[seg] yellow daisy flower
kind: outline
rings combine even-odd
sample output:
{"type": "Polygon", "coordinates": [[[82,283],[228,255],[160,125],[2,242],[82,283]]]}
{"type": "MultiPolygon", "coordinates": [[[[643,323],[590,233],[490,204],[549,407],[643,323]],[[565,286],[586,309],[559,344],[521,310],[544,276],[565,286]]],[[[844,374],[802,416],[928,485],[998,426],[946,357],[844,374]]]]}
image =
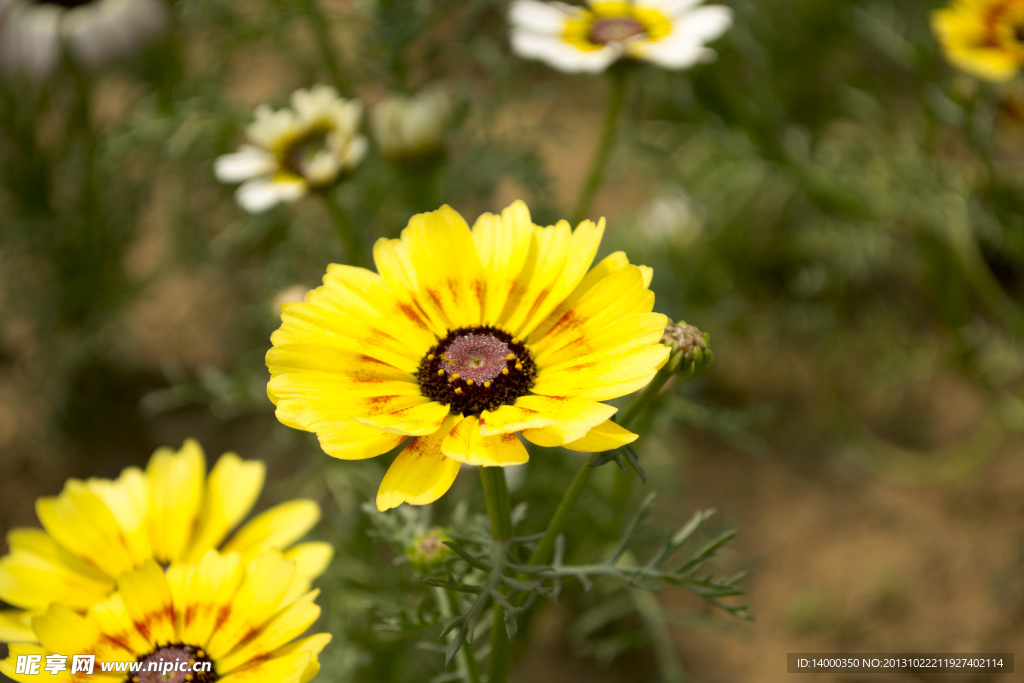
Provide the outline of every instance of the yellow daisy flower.
{"type": "Polygon", "coordinates": [[[109,596],[120,576],[153,560],[163,566],[198,561],[212,548],[239,553],[244,561],[266,550],[288,548],[284,556],[296,562],[302,592],[324,570],[334,552],[329,544],[321,542],[296,543],[320,518],[319,506],[312,500],[293,500],[270,508],[240,528],[225,544],[224,540],[254,505],[264,481],[265,465],[257,461],[244,461],[232,453],[222,455],[207,477],[203,451],[195,441],[187,440],[178,453],[166,448],[155,451],[145,471],[127,467],[117,479],[69,480],[59,496],[39,498],[35,508],[43,529],[19,528],[7,534],[9,553],[0,559],[0,599],[20,609],[0,611],[0,642],[31,642],[30,618],[56,602],[81,613],[109,596]]]}
{"type": "Polygon", "coordinates": [[[1024,0],[956,0],[951,7],[937,10],[932,13],[932,25],[948,60],[959,69],[985,79],[996,81],[1004,81],[1013,77],[1024,63],[1024,0]]]}
{"type": "Polygon", "coordinates": [[[31,621],[38,644],[11,644],[8,658],[0,663],[0,672],[16,681],[70,683],[93,681],[100,683],[303,683],[313,678],[319,670],[318,654],[331,638],[327,633],[296,639],[316,621],[321,611],[314,601],[319,591],[295,591],[303,582],[296,562],[270,550],[245,563],[238,553],[222,555],[210,550],[198,563],[173,565],[165,571],[153,559],[119,578],[115,594],[90,608],[84,616],[57,602],[31,621]],[[92,657],[92,673],[72,670],[84,667],[74,656],[92,657]]]}
{"type": "Polygon", "coordinates": [[[565,220],[545,229],[532,223],[527,206],[518,201],[498,215],[483,214],[472,228],[449,206],[413,217],[399,239],[380,239],[373,249],[378,273],[345,265],[329,265],[323,286],[308,292],[304,303],[284,304],[282,326],[273,335],[267,362],[271,375],[268,393],[283,424],[316,433],[326,453],[342,459],[368,459],[409,441],[390,467],[376,496],[378,509],[434,502],[450,488],[462,463],[489,467],[524,464],[529,456],[517,434],[538,445],[586,451],[605,451],[633,441],[637,436],[609,421],[617,409],[599,402],[642,389],[666,361],[669,349],[660,343],[667,318],[652,312],[651,269],[630,264],[622,251],[611,254],[590,271],[605,225],[584,220],[574,231],[565,220]]]}

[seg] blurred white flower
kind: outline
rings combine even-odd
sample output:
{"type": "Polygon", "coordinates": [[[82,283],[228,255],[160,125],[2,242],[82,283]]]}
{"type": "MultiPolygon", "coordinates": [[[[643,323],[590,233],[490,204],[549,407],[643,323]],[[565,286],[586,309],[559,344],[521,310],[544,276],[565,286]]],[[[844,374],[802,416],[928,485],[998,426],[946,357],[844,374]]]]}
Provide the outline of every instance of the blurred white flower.
{"type": "Polygon", "coordinates": [[[704,230],[703,221],[692,200],[685,192],[678,188],[667,188],[652,199],[639,213],[637,222],[646,239],[653,243],[672,243],[684,247],[694,243],[700,238],[704,230]]]}
{"type": "Polygon", "coordinates": [[[341,98],[333,86],[319,85],[307,90],[294,91],[291,100],[292,107],[276,111],[263,104],[255,111],[255,121],[248,126],[246,134],[251,144],[243,144],[237,152],[219,157],[215,162],[215,175],[222,183],[242,182],[235,195],[240,207],[251,213],[263,212],[282,202],[296,201],[311,190],[331,186],[358,164],[366,152],[368,140],[357,132],[363,108],[358,101],[341,98]]]}
{"type": "Polygon", "coordinates": [[[421,159],[441,151],[445,133],[452,115],[452,102],[447,93],[437,88],[426,90],[413,97],[398,95],[388,97],[375,106],[371,113],[371,130],[384,156],[392,160],[407,161],[421,159]]]}
{"type": "Polygon", "coordinates": [[[64,50],[79,67],[92,70],[131,53],[164,33],[167,29],[169,9],[164,0],[0,0],[0,64],[7,72],[23,74],[34,80],[42,80],[49,76],[59,64],[64,50]]]}
{"type": "Polygon", "coordinates": [[[589,8],[539,0],[514,0],[510,12],[512,50],[522,57],[538,59],[563,72],[602,72],[618,59],[625,57],[645,60],[667,69],[682,69],[714,58],[715,52],[704,45],[725,32],[732,23],[732,11],[724,6],[699,6],[701,0],[626,0],[622,1],[588,0],[589,8]]]}

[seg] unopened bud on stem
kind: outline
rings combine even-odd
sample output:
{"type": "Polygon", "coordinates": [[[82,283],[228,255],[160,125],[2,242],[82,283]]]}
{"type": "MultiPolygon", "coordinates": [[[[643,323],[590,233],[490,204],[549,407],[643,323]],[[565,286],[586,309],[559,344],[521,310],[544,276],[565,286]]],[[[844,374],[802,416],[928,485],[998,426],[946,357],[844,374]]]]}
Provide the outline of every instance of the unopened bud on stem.
{"type": "Polygon", "coordinates": [[[683,378],[688,378],[696,372],[710,365],[714,356],[709,347],[709,335],[700,331],[697,327],[681,321],[667,325],[661,342],[672,349],[667,366],[669,371],[683,378]]]}

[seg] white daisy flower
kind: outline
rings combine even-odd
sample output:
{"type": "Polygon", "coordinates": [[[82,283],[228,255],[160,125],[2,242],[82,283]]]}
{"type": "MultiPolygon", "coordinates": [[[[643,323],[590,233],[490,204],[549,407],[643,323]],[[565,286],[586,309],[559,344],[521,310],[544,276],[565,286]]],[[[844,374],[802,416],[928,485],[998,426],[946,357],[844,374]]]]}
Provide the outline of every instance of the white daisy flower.
{"type": "Polygon", "coordinates": [[[222,183],[242,182],[235,195],[240,207],[251,213],[260,213],[282,202],[294,202],[313,190],[333,185],[358,164],[366,152],[367,140],[357,132],[363,107],[358,101],[342,99],[333,86],[319,85],[307,90],[297,90],[291,97],[291,107],[276,111],[263,104],[255,111],[255,121],[248,126],[246,134],[251,144],[243,144],[237,152],[219,157],[215,163],[215,175],[222,183]]]}
{"type": "Polygon", "coordinates": [[[421,159],[430,156],[441,149],[445,133],[451,118],[452,110],[451,100],[447,93],[434,87],[412,97],[401,95],[388,97],[375,106],[371,113],[371,129],[383,155],[388,158],[401,161],[421,159]]]}
{"type": "Polygon", "coordinates": [[[563,72],[600,73],[620,58],[642,59],[668,69],[682,69],[714,58],[715,52],[704,45],[726,31],[732,22],[732,11],[724,6],[699,6],[702,0],[588,0],[588,7],[536,0],[514,0],[510,12],[512,48],[521,57],[538,59],[563,72]]]}
{"type": "Polygon", "coordinates": [[[6,71],[25,75],[34,80],[44,80],[57,68],[64,50],[79,67],[94,70],[131,53],[164,33],[168,27],[169,9],[164,0],[0,0],[0,63],[6,71]]]}

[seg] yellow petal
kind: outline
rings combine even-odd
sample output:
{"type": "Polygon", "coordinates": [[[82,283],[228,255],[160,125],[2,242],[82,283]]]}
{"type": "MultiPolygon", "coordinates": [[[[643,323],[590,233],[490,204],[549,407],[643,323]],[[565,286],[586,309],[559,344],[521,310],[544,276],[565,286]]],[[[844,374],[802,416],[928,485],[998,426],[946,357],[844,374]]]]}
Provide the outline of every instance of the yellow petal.
{"type": "Polygon", "coordinates": [[[552,419],[555,424],[544,428],[560,435],[561,440],[558,445],[581,438],[593,427],[605,421],[618,410],[613,406],[583,399],[560,396],[527,395],[517,399],[516,405],[535,411],[552,419]]]}
{"type": "Polygon", "coordinates": [[[296,563],[296,571],[291,584],[283,599],[283,603],[287,604],[309,591],[312,581],[323,573],[333,556],[333,548],[330,544],[322,542],[306,542],[292,547],[283,553],[284,557],[296,563]]]}
{"type": "Polygon", "coordinates": [[[522,336],[520,330],[532,312],[541,305],[554,287],[568,257],[570,244],[572,239],[572,231],[567,221],[561,221],[556,226],[545,228],[535,227],[532,243],[522,272],[511,294],[498,324],[514,333],[522,336]]]}
{"type": "Polygon", "coordinates": [[[543,354],[535,358],[542,372],[567,366],[590,362],[602,363],[635,352],[640,349],[659,344],[668,321],[665,315],[654,313],[642,313],[625,316],[600,327],[588,326],[581,328],[579,336],[571,339],[565,338],[560,346],[552,346],[543,354]]]}
{"type": "Polygon", "coordinates": [[[124,469],[118,479],[114,481],[98,479],[89,479],[86,483],[87,488],[101,499],[114,516],[120,529],[120,535],[132,559],[133,567],[153,555],[147,522],[150,511],[150,501],[149,490],[146,478],[142,471],[134,467],[124,469]]]}
{"type": "Polygon", "coordinates": [[[433,434],[412,439],[390,466],[380,486],[376,500],[378,509],[382,511],[395,507],[405,502],[415,505],[424,505],[435,501],[447,491],[454,482],[460,467],[460,462],[446,457],[442,452],[441,444],[461,416],[449,415],[440,429],[433,434]]]}
{"type": "Polygon", "coordinates": [[[341,459],[356,460],[374,457],[391,450],[404,441],[407,437],[364,426],[350,419],[312,422],[308,428],[316,433],[323,449],[330,456],[341,459]]]}
{"type": "Polygon", "coordinates": [[[290,655],[261,661],[249,667],[232,672],[218,680],[222,683],[263,683],[271,681],[275,683],[299,683],[312,657],[308,652],[297,652],[290,655]]]}
{"type": "Polygon", "coordinates": [[[485,436],[514,432],[530,428],[538,428],[553,425],[557,422],[553,417],[544,414],[538,410],[529,408],[521,404],[517,401],[514,405],[504,405],[493,411],[483,411],[480,420],[480,433],[485,436]]]}
{"type": "Polygon", "coordinates": [[[525,321],[516,328],[521,336],[526,337],[572,293],[584,278],[595,256],[603,235],[605,223],[603,218],[596,224],[589,220],[581,222],[572,233],[562,268],[542,298],[534,305],[525,321]]]}
{"type": "Polygon", "coordinates": [[[599,328],[625,316],[640,313],[650,313],[654,304],[654,293],[644,287],[642,271],[638,267],[630,265],[606,277],[597,283],[568,310],[547,327],[547,331],[541,337],[534,333],[529,340],[529,347],[535,358],[543,357],[549,349],[555,349],[568,343],[590,330],[599,328]]]}
{"type": "Polygon", "coordinates": [[[222,553],[238,552],[246,558],[271,549],[278,549],[286,547],[307,533],[320,520],[320,507],[314,500],[298,499],[280,504],[267,510],[246,524],[223,546],[222,553]]]}
{"type": "Polygon", "coordinates": [[[41,680],[56,683],[70,680],[69,676],[51,677],[43,668],[46,663],[45,656],[51,653],[41,646],[30,644],[11,644],[8,657],[0,662],[0,673],[13,680],[25,683],[37,683],[41,680]],[[39,656],[39,674],[16,673],[18,657],[39,656]]]}
{"type": "Polygon", "coordinates": [[[113,579],[62,548],[44,531],[38,529],[14,529],[7,536],[10,553],[0,559],[0,598],[13,606],[42,611],[52,602],[59,602],[75,609],[84,610],[110,593],[115,586],[113,579]]]}
{"type": "Polygon", "coordinates": [[[101,636],[96,627],[85,618],[59,603],[53,603],[44,614],[32,618],[32,627],[41,645],[51,653],[74,654],[90,652],[101,636]]]}
{"type": "Polygon", "coordinates": [[[232,553],[223,555],[211,550],[196,564],[174,566],[169,569],[168,576],[176,611],[179,616],[179,631],[183,642],[206,646],[212,634],[230,617],[235,594],[245,574],[239,553],[232,553]]]}
{"type": "Polygon", "coordinates": [[[231,601],[223,606],[228,608],[228,613],[218,624],[208,642],[207,649],[213,661],[218,661],[229,653],[245,639],[253,637],[260,627],[278,610],[282,598],[291,582],[295,569],[294,562],[284,559],[279,552],[272,551],[256,557],[247,563],[245,576],[231,601]]]}
{"type": "Polygon", "coordinates": [[[484,324],[496,323],[518,281],[530,249],[534,227],[527,207],[520,199],[503,210],[500,216],[487,213],[480,216],[472,228],[472,237],[485,274],[485,297],[482,318],[484,324]]]}
{"type": "Polygon", "coordinates": [[[431,301],[442,311],[451,328],[480,325],[484,291],[483,274],[469,228],[463,217],[446,204],[436,211],[414,215],[400,237],[407,243],[410,261],[415,269],[418,284],[417,299],[431,301]]]}
{"type": "Polygon", "coordinates": [[[36,511],[42,525],[55,541],[77,555],[85,559],[108,576],[115,577],[133,567],[132,557],[114,516],[99,497],[89,489],[84,482],[72,479],[67,482],[60,496],[39,498],[36,503],[36,511]]]}
{"type": "Polygon", "coordinates": [[[314,601],[320,591],[312,591],[292,602],[259,627],[257,631],[227,655],[217,661],[218,671],[229,672],[249,664],[254,660],[265,657],[275,650],[288,643],[306,631],[320,615],[320,609],[314,601]]]}
{"type": "Polygon", "coordinates": [[[639,437],[635,434],[609,420],[591,429],[583,438],[563,445],[570,450],[586,452],[600,452],[612,450],[633,442],[639,437]]]}
{"type": "Polygon", "coordinates": [[[647,385],[668,358],[670,348],[659,344],[630,354],[620,359],[602,363],[586,362],[540,373],[533,389],[535,393],[550,396],[568,396],[599,401],[618,397],[640,389],[647,385]]]}
{"type": "Polygon", "coordinates": [[[211,471],[206,483],[202,511],[199,520],[199,526],[182,561],[198,562],[206,552],[220,544],[227,535],[248,513],[257,500],[265,479],[265,465],[259,461],[244,461],[233,453],[224,453],[211,471]]]}
{"type": "MultiPolygon", "coordinates": [[[[363,377],[408,382],[416,382],[415,377],[408,372],[368,355],[325,344],[292,342],[275,345],[266,354],[266,363],[274,374],[281,374],[293,370],[310,370],[330,373],[348,377],[363,377]]],[[[432,343],[423,348],[428,348],[432,343]]]]}
{"type": "Polygon", "coordinates": [[[285,657],[297,652],[304,652],[310,654],[310,660],[298,683],[305,683],[313,678],[319,670],[319,663],[317,657],[322,650],[331,640],[331,635],[326,633],[312,635],[279,648],[272,656],[277,657],[285,657]]]}
{"type": "Polygon", "coordinates": [[[273,374],[268,386],[268,393],[277,405],[278,418],[290,426],[306,429],[309,423],[325,419],[341,419],[381,414],[431,401],[420,394],[418,383],[370,378],[347,377],[334,373],[290,370],[279,374],[273,374]]]}
{"type": "Polygon", "coordinates": [[[438,402],[430,402],[384,414],[354,418],[361,424],[395,434],[421,436],[431,434],[440,429],[450,410],[449,406],[438,402]]]}
{"type": "Polygon", "coordinates": [[[514,433],[503,433],[490,436],[483,436],[480,431],[480,420],[474,416],[467,416],[460,421],[444,440],[442,444],[442,452],[451,459],[467,464],[482,466],[501,466],[522,464],[528,461],[528,454],[525,448],[514,433]]]}
{"type": "Polygon", "coordinates": [[[95,625],[99,633],[99,637],[95,644],[88,648],[88,652],[95,654],[98,660],[107,661],[132,661],[140,654],[148,653],[154,644],[141,634],[131,618],[120,594],[115,593],[113,596],[95,605],[89,610],[88,620],[95,625]]]}
{"type": "Polygon", "coordinates": [[[188,439],[177,453],[167,448],[160,449],[153,454],[146,470],[151,502],[149,525],[153,555],[159,562],[168,563],[181,557],[187,547],[198,520],[206,471],[204,453],[196,441],[188,439]]]}
{"type": "Polygon", "coordinates": [[[624,269],[631,264],[623,251],[617,251],[606,257],[587,273],[571,294],[564,299],[530,334],[531,338],[537,340],[542,339],[553,325],[598,283],[610,275],[624,269]]]}
{"type": "Polygon", "coordinates": [[[20,610],[0,610],[0,642],[9,643],[35,643],[36,638],[31,626],[32,612],[20,610]]]}
{"type": "Polygon", "coordinates": [[[307,303],[290,302],[282,305],[282,326],[270,336],[274,346],[289,344],[314,344],[338,348],[356,354],[364,354],[407,372],[415,372],[421,358],[429,347],[414,350],[396,337],[397,333],[389,327],[386,320],[368,320],[331,309],[307,303]]]}
{"type": "Polygon", "coordinates": [[[123,575],[118,582],[118,591],[128,615],[141,635],[152,644],[176,642],[175,624],[176,616],[170,587],[163,569],[155,561],[149,561],[136,570],[123,575]]]}
{"type": "Polygon", "coordinates": [[[373,255],[378,271],[392,293],[402,306],[417,313],[426,323],[430,331],[437,337],[443,337],[448,329],[448,323],[444,314],[433,301],[419,300],[416,295],[420,288],[416,272],[409,255],[409,246],[406,240],[381,238],[374,244],[373,255]]]}

